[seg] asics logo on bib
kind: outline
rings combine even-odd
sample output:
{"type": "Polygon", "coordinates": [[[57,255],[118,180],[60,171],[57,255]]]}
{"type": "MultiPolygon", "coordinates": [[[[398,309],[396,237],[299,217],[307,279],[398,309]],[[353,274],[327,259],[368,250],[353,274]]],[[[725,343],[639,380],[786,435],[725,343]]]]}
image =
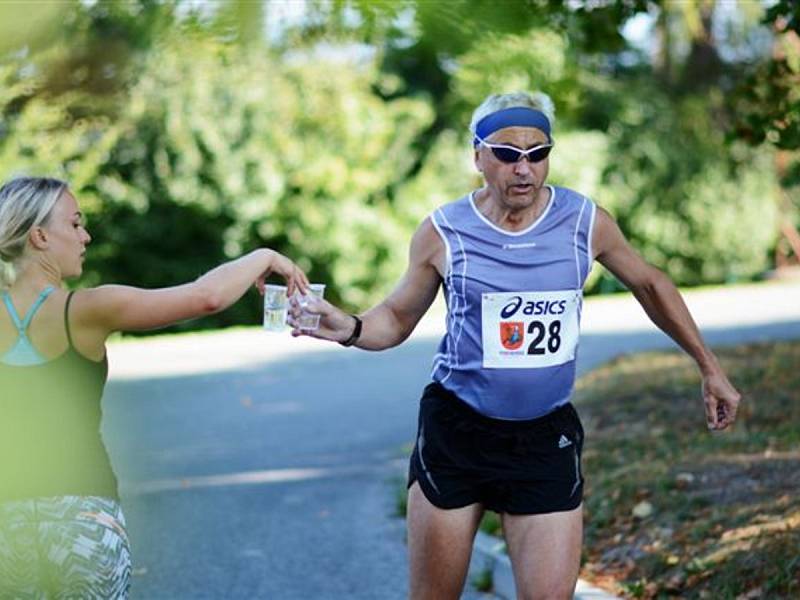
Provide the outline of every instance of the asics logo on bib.
{"type": "Polygon", "coordinates": [[[500,314],[501,318],[506,319],[510,318],[522,309],[522,314],[527,315],[560,315],[564,313],[566,309],[566,300],[553,301],[547,300],[533,301],[529,301],[523,304],[522,296],[514,296],[502,309],[500,314]]]}

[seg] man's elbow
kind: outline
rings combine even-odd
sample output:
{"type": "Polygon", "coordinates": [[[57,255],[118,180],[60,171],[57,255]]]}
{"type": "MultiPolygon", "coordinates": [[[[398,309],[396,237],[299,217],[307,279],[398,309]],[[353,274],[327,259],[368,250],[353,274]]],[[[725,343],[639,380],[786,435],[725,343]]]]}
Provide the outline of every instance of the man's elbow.
{"type": "Polygon", "coordinates": [[[669,277],[658,268],[648,265],[648,268],[638,277],[634,280],[629,282],[629,287],[636,296],[640,295],[655,296],[666,287],[674,287],[674,285],[669,277]]]}

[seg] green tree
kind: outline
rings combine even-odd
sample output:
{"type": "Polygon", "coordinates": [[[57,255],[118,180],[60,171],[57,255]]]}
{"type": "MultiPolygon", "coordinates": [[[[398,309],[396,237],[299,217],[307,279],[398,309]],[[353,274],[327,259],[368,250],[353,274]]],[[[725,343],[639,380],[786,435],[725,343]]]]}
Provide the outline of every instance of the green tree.
{"type": "MultiPolygon", "coordinates": [[[[299,56],[292,63],[278,61],[261,50],[222,44],[204,37],[165,39],[154,46],[113,121],[99,116],[64,127],[71,103],[64,95],[60,103],[34,97],[17,115],[3,145],[5,170],[59,171],[68,178],[84,203],[96,238],[87,264],[86,282],[123,281],[152,287],[190,279],[217,262],[262,244],[294,256],[316,279],[330,283],[330,297],[351,307],[367,304],[399,275],[405,260],[401,247],[406,233],[393,201],[394,189],[402,185],[417,157],[413,142],[433,117],[429,106],[423,101],[401,98],[386,102],[371,91],[379,76],[372,63],[299,56]]],[[[252,322],[257,299],[208,323],[252,322]]]]}
{"type": "Polygon", "coordinates": [[[638,92],[610,130],[609,154],[615,158],[606,168],[604,197],[632,242],[650,262],[663,268],[681,285],[694,285],[751,279],[768,267],[768,252],[774,242],[777,207],[774,178],[771,174],[771,157],[758,154],[740,144],[727,155],[724,130],[715,123],[706,98],[689,95],[677,103],[660,89],[651,89],[638,92]]]}
{"type": "Polygon", "coordinates": [[[755,63],[729,100],[730,107],[736,116],[730,134],[731,140],[742,140],[756,147],[775,149],[775,169],[781,185],[781,216],[779,227],[781,237],[775,249],[775,261],[777,268],[792,263],[800,264],[800,175],[800,5],[789,0],[780,0],[768,9],[762,20],[773,32],[772,54],[767,60],[755,63]]]}
{"type": "MultiPolygon", "coordinates": [[[[414,227],[438,204],[452,200],[480,182],[474,170],[467,126],[471,110],[488,92],[542,88],[554,97],[557,113],[551,181],[578,188],[611,209],[644,254],[684,284],[751,278],[766,266],[775,206],[769,153],[723,143],[735,113],[723,100],[733,98],[731,82],[764,60],[750,34],[760,14],[745,15],[740,33],[720,33],[721,4],[706,0],[681,3],[520,1],[498,4],[484,0],[444,2],[342,0],[312,3],[290,24],[280,24],[279,5],[235,0],[209,4],[149,0],[47,4],[41,33],[21,44],[11,36],[0,48],[0,178],[19,171],[55,173],[68,178],[80,195],[96,237],[84,282],[121,281],[151,286],[189,279],[221,260],[260,245],[270,245],[300,260],[314,279],[327,281],[331,299],[360,309],[386,290],[405,267],[407,242],[414,227]],[[630,47],[620,30],[629,17],[647,14],[656,21],[650,53],[630,47]]],[[[257,298],[210,323],[252,322],[257,298]]],[[[763,110],[764,98],[757,96],[751,107],[763,110]]],[[[606,276],[599,287],[614,286],[606,276]]]]}

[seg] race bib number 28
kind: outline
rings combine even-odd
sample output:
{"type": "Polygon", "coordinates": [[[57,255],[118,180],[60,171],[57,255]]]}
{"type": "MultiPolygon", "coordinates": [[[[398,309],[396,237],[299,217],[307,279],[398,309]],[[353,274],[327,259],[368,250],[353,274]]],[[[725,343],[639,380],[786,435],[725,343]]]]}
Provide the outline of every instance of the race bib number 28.
{"type": "Polygon", "coordinates": [[[580,290],[566,290],[562,291],[534,292],[488,293],[482,295],[483,368],[538,368],[558,365],[574,360],[579,334],[579,310],[582,294],[580,290]]]}

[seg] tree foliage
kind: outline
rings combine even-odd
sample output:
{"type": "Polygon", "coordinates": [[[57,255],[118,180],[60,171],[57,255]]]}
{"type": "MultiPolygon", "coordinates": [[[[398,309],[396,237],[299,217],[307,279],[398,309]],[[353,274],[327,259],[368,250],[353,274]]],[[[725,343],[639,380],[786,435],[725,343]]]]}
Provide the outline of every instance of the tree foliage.
{"type": "Polygon", "coordinates": [[[800,150],[800,36],[800,5],[789,0],[781,0],[767,10],[763,20],[775,33],[771,59],[755,65],[752,71],[739,88],[734,100],[740,116],[734,133],[754,145],[766,141],[783,150],[800,150]]]}
{"type": "MultiPolygon", "coordinates": [[[[451,2],[340,0],[308,3],[300,16],[282,23],[277,4],[231,0],[210,4],[173,0],[101,1],[90,3],[41,2],[31,11],[27,36],[12,35],[23,14],[1,5],[0,80],[0,179],[19,172],[56,174],[69,179],[90,219],[94,241],[83,284],[114,281],[154,287],[188,280],[223,260],[263,244],[295,257],[314,279],[327,282],[330,299],[360,310],[385,293],[404,269],[410,233],[434,206],[455,199],[479,184],[466,131],[471,111],[488,93],[541,88],[553,97],[557,111],[551,181],[578,189],[611,209],[640,252],[683,285],[753,278],[766,268],[776,229],[775,170],[770,149],[748,147],[726,131],[756,144],[764,140],[786,151],[796,149],[797,105],[796,6],[784,0],[767,11],[731,11],[711,0],[675,4],[643,1],[589,2],[459,0],[451,2]],[[634,48],[621,31],[633,16],[651,22],[648,48],[634,48]],[[773,36],[783,54],[763,55],[755,34],[773,36]],[[737,17],[738,34],[718,26],[737,17]]],[[[253,298],[205,325],[253,321],[258,298],[253,298]]],[[[612,290],[612,280],[598,271],[591,285],[612,290]]]]}
{"type": "Polygon", "coordinates": [[[774,241],[777,227],[777,205],[774,192],[774,178],[763,175],[771,171],[771,157],[758,154],[740,144],[726,153],[725,133],[714,121],[706,99],[691,95],[677,103],[658,89],[640,90],[610,130],[610,153],[615,160],[606,167],[604,193],[622,228],[648,261],[665,269],[675,279],[685,285],[739,281],[749,278],[767,268],[768,251],[774,241]]]}
{"type": "MultiPolygon", "coordinates": [[[[332,60],[281,62],[264,53],[204,40],[168,40],[154,48],[114,121],[97,118],[60,130],[68,115],[69,99],[57,103],[33,100],[19,113],[4,148],[10,170],[48,170],[60,165],[81,199],[94,230],[94,247],[87,265],[87,281],[132,281],[149,287],[189,280],[223,259],[265,244],[293,256],[316,280],[334,282],[331,298],[351,306],[365,304],[397,277],[405,259],[400,249],[406,233],[398,224],[391,191],[402,184],[415,159],[414,138],[433,118],[428,104],[408,98],[385,102],[370,91],[378,75],[372,66],[332,60]]],[[[229,319],[243,318],[231,311],[229,319]]]]}

